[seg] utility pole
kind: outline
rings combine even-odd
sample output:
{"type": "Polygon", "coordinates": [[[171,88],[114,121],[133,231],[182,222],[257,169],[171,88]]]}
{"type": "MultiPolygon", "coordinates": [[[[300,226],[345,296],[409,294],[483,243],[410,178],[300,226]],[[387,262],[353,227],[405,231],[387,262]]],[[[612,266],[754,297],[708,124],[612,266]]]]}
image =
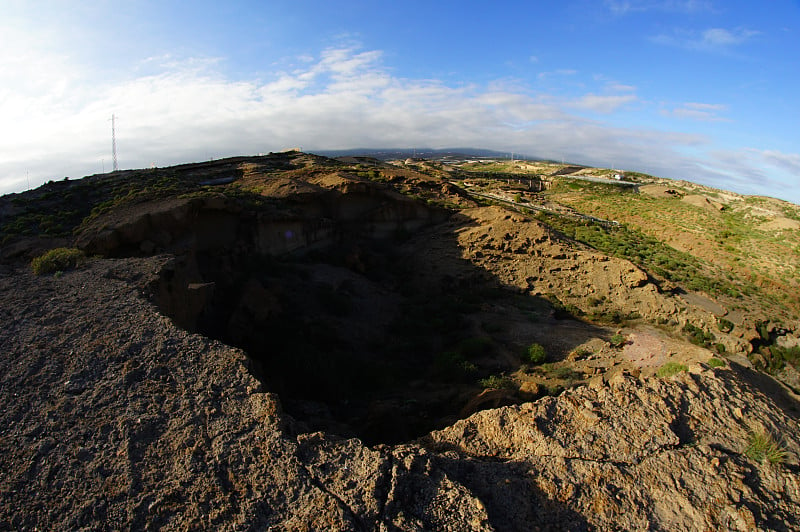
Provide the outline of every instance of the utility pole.
{"type": "Polygon", "coordinates": [[[118,169],[118,164],[116,147],[115,128],[115,116],[113,113],[111,118],[112,124],[112,144],[113,166],[113,170],[115,173],[118,169]]]}

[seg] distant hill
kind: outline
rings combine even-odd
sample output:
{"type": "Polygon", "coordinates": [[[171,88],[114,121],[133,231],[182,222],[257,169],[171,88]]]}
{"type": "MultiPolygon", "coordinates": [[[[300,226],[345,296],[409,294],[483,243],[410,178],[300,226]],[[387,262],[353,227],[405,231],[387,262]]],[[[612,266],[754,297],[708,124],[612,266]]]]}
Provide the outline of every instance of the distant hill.
{"type": "Polygon", "coordinates": [[[508,152],[501,152],[493,150],[470,148],[445,148],[441,149],[423,148],[405,149],[399,148],[382,148],[380,149],[356,149],[315,151],[315,153],[329,157],[356,156],[367,156],[382,160],[390,160],[410,158],[434,159],[451,158],[455,159],[482,158],[512,159],[512,154],[515,159],[538,161],[546,160],[540,157],[508,152]]]}

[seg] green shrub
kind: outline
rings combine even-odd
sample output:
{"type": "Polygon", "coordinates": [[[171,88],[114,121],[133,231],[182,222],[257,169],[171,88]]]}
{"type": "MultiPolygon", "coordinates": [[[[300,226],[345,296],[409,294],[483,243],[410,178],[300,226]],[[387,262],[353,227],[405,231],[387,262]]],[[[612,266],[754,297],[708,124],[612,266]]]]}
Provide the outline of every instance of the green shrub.
{"type": "Polygon", "coordinates": [[[460,371],[464,373],[475,373],[478,369],[476,365],[471,362],[467,361],[460,361],[457,366],[460,371]]]}
{"type": "Polygon", "coordinates": [[[559,384],[554,384],[545,386],[545,390],[546,395],[553,396],[557,396],[563,392],[565,388],[559,384]]]}
{"type": "MultiPolygon", "coordinates": [[[[761,346],[757,353],[763,357],[763,361],[758,361],[757,366],[771,374],[775,374],[784,368],[787,363],[796,368],[800,368],[800,346],[794,346],[790,348],[786,348],[773,343],[765,346],[761,346]]],[[[749,357],[753,363],[753,353],[749,357]]]]}
{"type": "Polygon", "coordinates": [[[714,357],[713,357],[708,360],[708,365],[713,368],[722,367],[726,366],[725,362],[718,358],[714,357]]]}
{"type": "Polygon", "coordinates": [[[800,364],[800,346],[795,346],[787,348],[776,345],[772,345],[770,349],[773,354],[773,356],[778,357],[783,361],[792,364],[796,369],[800,364]]]}
{"type": "Polygon", "coordinates": [[[567,366],[560,366],[556,367],[553,367],[548,373],[550,377],[559,379],[568,380],[573,380],[581,378],[583,375],[575,371],[571,368],[567,366]]]}
{"type": "Polygon", "coordinates": [[[546,351],[543,346],[537,343],[532,343],[528,348],[525,353],[524,359],[528,362],[535,364],[541,364],[546,361],[547,357],[546,351]]]}
{"type": "Polygon", "coordinates": [[[621,348],[626,342],[628,338],[624,335],[620,334],[616,334],[611,337],[609,341],[610,345],[616,348],[621,348]]]}
{"type": "Polygon", "coordinates": [[[446,351],[436,355],[434,362],[433,368],[436,374],[443,378],[452,380],[464,377],[477,371],[477,366],[471,362],[465,360],[459,352],[451,351],[446,351]]]}
{"type": "Polygon", "coordinates": [[[756,322],[756,329],[760,336],[762,340],[766,342],[770,342],[771,338],[770,337],[770,331],[768,327],[768,322],[756,322]]]}
{"type": "Polygon", "coordinates": [[[587,298],[586,302],[587,302],[588,306],[595,307],[602,305],[603,299],[595,297],[591,297],[587,298]]]}
{"type": "Polygon", "coordinates": [[[705,331],[701,328],[687,322],[681,330],[686,333],[690,342],[701,347],[710,348],[715,338],[710,332],[705,331]]]}
{"type": "Polygon", "coordinates": [[[555,369],[555,363],[547,362],[549,363],[544,363],[540,365],[536,368],[534,368],[534,371],[541,374],[549,373],[555,369]]]}
{"type": "Polygon", "coordinates": [[[488,377],[480,380],[479,383],[482,387],[490,389],[512,389],[515,387],[512,379],[506,376],[498,375],[492,375],[488,377]]]}
{"type": "Polygon", "coordinates": [[[86,259],[83,252],[78,249],[72,248],[55,248],[32,260],[31,265],[33,272],[38,275],[66,270],[75,267],[86,259]]]}
{"type": "Polygon", "coordinates": [[[769,433],[763,429],[759,431],[751,431],[748,437],[748,444],[745,450],[745,455],[754,461],[760,464],[766,461],[773,465],[781,464],[786,460],[787,452],[782,441],[778,441],[769,433]]]}
{"type": "Polygon", "coordinates": [[[734,324],[730,321],[724,318],[720,318],[717,323],[718,329],[722,332],[727,333],[733,330],[734,324]]]}
{"type": "Polygon", "coordinates": [[[575,360],[579,360],[583,359],[587,357],[593,353],[590,349],[582,347],[576,349],[572,352],[572,356],[573,356],[575,360]]]}
{"type": "Polygon", "coordinates": [[[657,371],[656,375],[660,378],[665,378],[670,377],[680,372],[687,371],[688,367],[682,364],[675,362],[667,362],[657,371]]]}

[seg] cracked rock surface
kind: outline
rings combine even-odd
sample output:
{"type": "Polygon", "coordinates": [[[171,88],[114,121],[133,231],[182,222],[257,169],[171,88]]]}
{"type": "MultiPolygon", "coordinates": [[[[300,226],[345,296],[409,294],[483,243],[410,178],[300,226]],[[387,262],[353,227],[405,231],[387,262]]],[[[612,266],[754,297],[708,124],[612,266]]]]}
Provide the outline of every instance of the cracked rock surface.
{"type": "Polygon", "coordinates": [[[800,530],[799,419],[796,402],[777,388],[772,397],[747,383],[755,378],[742,368],[710,370],[699,364],[669,379],[635,379],[623,375],[530,403],[482,411],[419,440],[400,445],[368,445],[321,432],[305,433],[282,409],[278,396],[265,391],[249,371],[243,352],[175,327],[142,294],[168,258],[96,260],[61,276],[34,277],[28,271],[10,268],[0,272],[0,417],[0,530],[214,529],[221,530],[800,530]],[[749,432],[764,429],[782,437],[788,457],[779,465],[756,464],[744,454],[749,432]]]}

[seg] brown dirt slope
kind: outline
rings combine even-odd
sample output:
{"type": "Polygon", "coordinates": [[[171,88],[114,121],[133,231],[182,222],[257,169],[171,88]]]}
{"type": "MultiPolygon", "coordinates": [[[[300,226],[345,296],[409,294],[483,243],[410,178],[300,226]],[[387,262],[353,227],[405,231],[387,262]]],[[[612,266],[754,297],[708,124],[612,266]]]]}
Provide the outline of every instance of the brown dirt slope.
{"type": "Polygon", "coordinates": [[[320,433],[298,434],[276,396],[261,391],[241,352],[176,328],[140,295],[161,267],[164,259],[97,260],[59,277],[34,278],[29,272],[4,270],[0,282],[4,325],[1,330],[0,392],[3,403],[0,442],[0,526],[7,529],[152,528],[175,529],[499,530],[558,529],[794,529],[800,526],[795,509],[800,496],[797,480],[798,416],[741,382],[736,370],[711,370],[698,366],[669,380],[618,378],[523,405],[481,412],[416,443],[372,447],[320,433]],[[760,466],[744,455],[748,431],[762,427],[782,435],[789,454],[782,466],[760,466]]]}

